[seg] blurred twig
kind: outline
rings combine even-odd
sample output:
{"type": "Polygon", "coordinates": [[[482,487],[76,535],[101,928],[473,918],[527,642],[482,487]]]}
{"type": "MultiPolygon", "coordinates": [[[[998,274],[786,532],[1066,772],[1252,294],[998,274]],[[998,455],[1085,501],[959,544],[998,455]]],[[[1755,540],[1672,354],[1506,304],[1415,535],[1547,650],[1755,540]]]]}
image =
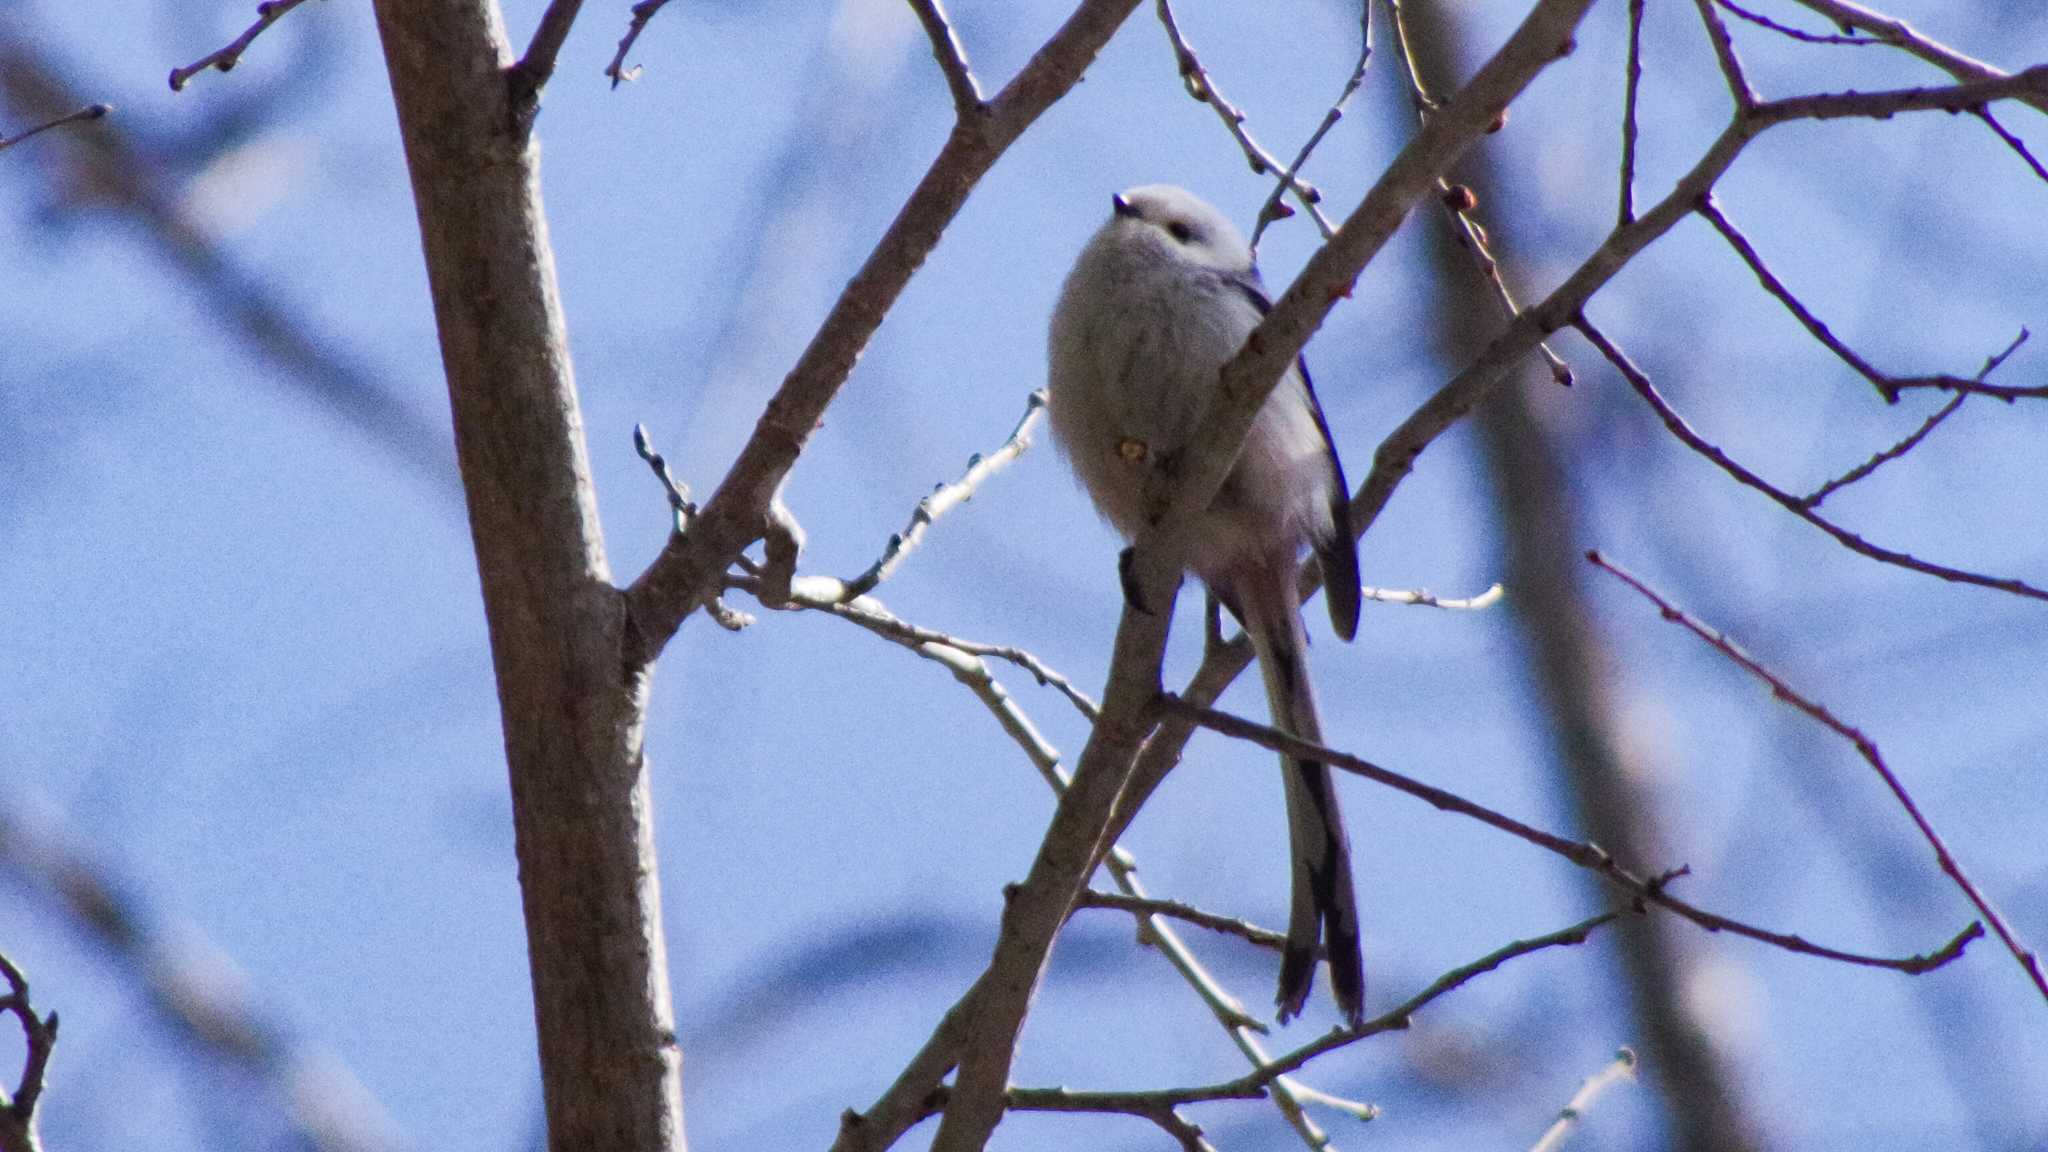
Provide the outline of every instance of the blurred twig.
{"type": "Polygon", "coordinates": [[[0,151],[4,151],[46,131],[71,124],[99,119],[113,110],[111,104],[95,103],[46,121],[10,137],[0,137],[0,151]]]}
{"type": "Polygon", "coordinates": [[[92,940],[143,991],[158,1020],[204,1055],[253,1078],[305,1147],[315,1152],[395,1152],[406,1144],[372,1094],[337,1055],[291,1037],[289,1027],[265,1014],[236,972],[224,971],[225,953],[186,924],[171,932],[106,869],[56,831],[33,825],[14,810],[0,809],[0,866],[22,878],[92,940]]]}
{"type": "MultiPolygon", "coordinates": [[[[99,206],[118,212],[140,226],[138,231],[177,274],[193,285],[223,326],[237,333],[250,348],[280,369],[265,378],[302,394],[350,424],[446,496],[456,495],[447,431],[416,414],[403,395],[308,331],[293,307],[240,265],[163,183],[162,168],[146,159],[154,150],[118,123],[111,121],[57,153],[60,163],[50,168],[66,207],[99,206]]],[[[46,118],[82,104],[69,80],[29,39],[0,34],[0,96],[29,119],[46,118]]]]}

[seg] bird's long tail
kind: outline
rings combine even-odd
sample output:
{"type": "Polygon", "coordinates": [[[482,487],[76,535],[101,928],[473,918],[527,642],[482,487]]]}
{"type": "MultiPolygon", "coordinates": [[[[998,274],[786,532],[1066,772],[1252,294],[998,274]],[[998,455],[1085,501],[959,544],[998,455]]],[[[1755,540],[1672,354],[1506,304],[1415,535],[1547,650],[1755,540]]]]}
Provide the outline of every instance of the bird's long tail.
{"type": "MultiPolygon", "coordinates": [[[[1292,889],[1289,922],[1276,997],[1282,1022],[1300,1013],[1312,988],[1320,941],[1329,962],[1335,999],[1346,1020],[1356,1025],[1363,1017],[1364,983],[1359,927],[1348,842],[1329,767],[1315,761],[1281,758],[1291,850],[1292,889]]],[[[1303,740],[1322,743],[1319,716],[1306,662],[1306,638],[1292,571],[1261,574],[1256,587],[1236,586],[1232,590],[1257,655],[1267,692],[1274,725],[1303,740]]]]}

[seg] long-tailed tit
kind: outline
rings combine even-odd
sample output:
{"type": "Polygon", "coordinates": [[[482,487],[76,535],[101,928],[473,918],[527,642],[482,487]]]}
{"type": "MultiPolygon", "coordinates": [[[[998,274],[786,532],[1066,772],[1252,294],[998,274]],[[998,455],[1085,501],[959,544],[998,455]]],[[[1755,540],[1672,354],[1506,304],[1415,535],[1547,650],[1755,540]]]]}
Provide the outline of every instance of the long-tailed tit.
{"type": "MultiPolygon", "coordinates": [[[[1154,184],[1112,197],[1113,214],[1084,249],[1067,279],[1050,327],[1050,405],[1054,435],[1100,512],[1128,539],[1144,528],[1147,475],[1187,443],[1219,385],[1220,371],[1271,307],[1243,237],[1217,210],[1181,188],[1154,184]]],[[[1357,631],[1361,589],[1346,481],[1304,363],[1297,362],[1259,411],[1227,480],[1192,529],[1187,565],[1244,626],[1258,657],[1275,725],[1302,739],[1321,742],[1321,728],[1305,658],[1306,639],[1297,592],[1304,550],[1312,547],[1321,562],[1333,626],[1348,641],[1357,631]]],[[[1363,1016],[1363,971],[1348,845],[1329,768],[1314,761],[1282,759],[1293,864],[1291,910],[1277,993],[1281,1019],[1300,1013],[1312,986],[1319,939],[1327,955],[1337,1004],[1350,1022],[1363,1016]]]]}

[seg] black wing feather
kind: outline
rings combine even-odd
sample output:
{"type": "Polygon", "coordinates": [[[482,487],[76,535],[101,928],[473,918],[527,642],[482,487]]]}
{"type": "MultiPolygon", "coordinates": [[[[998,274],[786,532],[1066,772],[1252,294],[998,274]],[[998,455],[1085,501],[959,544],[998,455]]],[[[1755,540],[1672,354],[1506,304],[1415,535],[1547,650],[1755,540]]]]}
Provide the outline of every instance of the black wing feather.
{"type": "MultiPolygon", "coordinates": [[[[1350,491],[1333,438],[1304,357],[1297,356],[1297,365],[1315,421],[1321,435],[1332,482],[1331,517],[1334,529],[1329,538],[1315,541],[1315,551],[1323,571],[1327,604],[1334,630],[1347,642],[1355,637],[1360,615],[1362,595],[1356,540],[1349,507],[1350,491]]],[[[1254,269],[1227,279],[1264,317],[1273,308],[1254,269]]]]}

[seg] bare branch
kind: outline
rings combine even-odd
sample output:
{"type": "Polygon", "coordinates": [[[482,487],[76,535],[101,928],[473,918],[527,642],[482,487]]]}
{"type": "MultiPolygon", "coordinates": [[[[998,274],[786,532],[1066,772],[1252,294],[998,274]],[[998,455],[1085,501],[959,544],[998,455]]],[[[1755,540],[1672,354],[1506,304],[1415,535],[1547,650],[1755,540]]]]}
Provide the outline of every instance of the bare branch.
{"type": "Polygon", "coordinates": [[[1859,755],[1877,773],[1933,849],[1940,866],[1989,923],[2044,998],[2048,1001],[2048,983],[2037,955],[2019,940],[2004,918],[1966,873],[1895,773],[1887,765],[1874,741],[1859,729],[1837,718],[1830,710],[1798,691],[1747,653],[1723,633],[1699,621],[1670,602],[1638,578],[1595,552],[1587,553],[1588,561],[1613,575],[1657,606],[1664,619],[1681,625],[1770,688],[1774,697],[1786,702],[1850,743],[1859,755]]]}
{"type": "Polygon", "coordinates": [[[1483,610],[1501,602],[1505,595],[1503,584],[1495,583],[1477,596],[1456,599],[1439,597],[1425,590],[1390,590],[1366,586],[1361,589],[1364,598],[1378,602],[1430,607],[1449,610],[1483,610]]]}
{"type": "MultiPolygon", "coordinates": [[[[1061,1088],[1009,1088],[1003,1101],[1007,1111],[1023,1111],[1128,1115],[1152,1122],[1174,1138],[1184,1152],[1215,1152],[1214,1147],[1205,1139],[1201,1128],[1178,1115],[1175,1102],[1165,1093],[1140,1091],[1120,1092],[1079,1092],[1061,1088]]],[[[946,1111],[953,1094],[949,1087],[939,1086],[925,1100],[925,1117],[946,1111]]],[[[1266,1094],[1258,1089],[1247,1089],[1236,1096],[1241,1099],[1258,1099],[1266,1094]]]]}
{"type": "Polygon", "coordinates": [[[1926,419],[1912,432],[1892,445],[1876,453],[1862,463],[1840,476],[1829,480],[1811,493],[1799,499],[1800,504],[1810,509],[1816,508],[1832,493],[1866,478],[1887,462],[1897,459],[1913,449],[1931,432],[1957,410],[1968,397],[1968,392],[1956,392],[1944,405],[1926,419]]]}
{"type": "Polygon", "coordinates": [[[1762,286],[1786,307],[1816,339],[1874,385],[1887,402],[1895,402],[1901,390],[1910,387],[1933,387],[1959,394],[1984,390],[1982,378],[1972,381],[1946,374],[1901,378],[1882,372],[1833,334],[1829,326],[1821,320],[1780,280],[1772,273],[1748,238],[1725,216],[1710,194],[1699,200],[1696,211],[1716,228],[1750,268],[1762,286]]]}
{"type": "Polygon", "coordinates": [[[1168,917],[1222,934],[1235,936],[1259,947],[1277,950],[1286,942],[1285,934],[1261,927],[1243,919],[1217,914],[1177,901],[1084,889],[1074,907],[1121,910],[1141,917],[1155,915],[1168,917]]]}
{"type": "Polygon", "coordinates": [[[650,468],[663,487],[672,511],[673,533],[680,534],[687,530],[690,519],[695,515],[696,505],[689,498],[689,488],[675,478],[665,457],[653,448],[650,435],[644,423],[636,423],[634,433],[635,452],[650,468]]]}
{"type": "Polygon", "coordinates": [[[2005,127],[1986,106],[1970,110],[1991,129],[1995,135],[2029,167],[2039,179],[2048,183],[2048,167],[2044,167],[2041,161],[2035,157],[2026,144],[2019,136],[2005,127]]]}
{"type": "MultiPolygon", "coordinates": [[[[2006,73],[1924,36],[1905,22],[1860,6],[1847,0],[1793,0],[1806,8],[1823,16],[1844,29],[1864,31],[1945,71],[1959,81],[1981,81],[2005,77],[2006,73]]],[[[2038,92],[2015,97],[2040,111],[2048,112],[2048,95],[2038,92]]]]}
{"type": "MultiPolygon", "coordinates": [[[[1665,198],[1627,225],[1616,228],[1544,301],[1525,309],[1464,371],[1437,391],[1379,445],[1372,469],[1351,503],[1354,531],[1366,532],[1425,449],[1478,404],[1504,378],[1508,368],[1552,331],[1571,324],[1590,298],[1638,254],[1694,210],[1752,140],[1774,126],[1796,119],[1814,119],[1955,106],[1965,111],[1994,97],[2021,99],[2048,90],[2048,66],[2024,73],[1942,89],[1915,89],[1878,93],[1825,95],[1759,104],[1746,115],[1736,116],[1665,198]]],[[[2048,394],[2048,387],[2035,390],[1978,384],[1974,390],[2007,398],[2048,394]]],[[[1898,386],[1955,386],[1958,382],[1929,377],[1926,383],[1897,381],[1898,386]]]]}
{"type": "MultiPolygon", "coordinates": [[[[1360,52],[1353,69],[1317,127],[1305,141],[1284,172],[1298,174],[1325,137],[1343,117],[1346,106],[1364,80],[1372,52],[1371,16],[1373,0],[1360,0],[1360,52]]],[[[1270,224],[1293,214],[1283,199],[1293,185],[1290,180],[1283,178],[1276,183],[1258,212],[1248,246],[1255,256],[1261,237],[1270,224]]]]}
{"type": "Polygon", "coordinates": [[[1135,1104],[1176,1106],[1216,1100],[1240,1099],[1257,1094],[1282,1077],[1299,1070],[1318,1057],[1378,1034],[1409,1029],[1414,1015],[1439,998],[1512,960],[1551,948],[1581,945],[1599,928],[1618,919],[1624,912],[1612,911],[1596,915],[1559,931],[1510,943],[1478,959],[1445,972],[1425,988],[1391,1010],[1355,1026],[1334,1028],[1322,1036],[1236,1079],[1206,1085],[1132,1093],[1101,1093],[1097,1099],[1125,1098],[1135,1104]]]}
{"type": "MultiPolygon", "coordinates": [[[[1469,186],[1452,184],[1442,175],[1435,180],[1439,203],[1449,215],[1458,245],[1472,255],[1477,269],[1488,282],[1506,318],[1513,321],[1522,309],[1505,281],[1491,249],[1488,233],[1475,217],[1478,199],[1469,186]]],[[[1425,122],[1438,104],[1428,91],[1421,74],[1421,68],[1412,51],[1404,12],[1398,0],[1387,0],[1393,16],[1395,52],[1410,80],[1410,95],[1419,120],[1425,122]]],[[[1570,367],[1543,341],[1536,347],[1556,382],[1569,387],[1574,377],[1570,367]]],[[[1504,126],[1504,120],[1489,127],[1489,132],[1504,126]]]]}
{"type": "Polygon", "coordinates": [[[1711,0],[1695,0],[1695,4],[1714,50],[1718,64],[1735,105],[1738,117],[1758,104],[1758,96],[1747,80],[1727,27],[1711,0]]]}
{"type": "MultiPolygon", "coordinates": [[[[1958,409],[1971,393],[1957,390],[1947,403],[1924,421],[1917,429],[1888,448],[1880,451],[1861,464],[1839,477],[1828,481],[1812,493],[1802,498],[1800,503],[1809,508],[1818,507],[1828,495],[1867,477],[1884,464],[1901,457],[1917,446],[1930,433],[1958,409]]],[[[2024,328],[2004,350],[1989,357],[1973,382],[1980,384],[2029,338],[2030,332],[2024,328]]]]}
{"type": "MultiPolygon", "coordinates": [[[[1493,297],[1501,306],[1501,314],[1511,320],[1522,313],[1522,306],[1501,275],[1501,264],[1493,256],[1493,245],[1475,212],[1480,198],[1462,184],[1454,184],[1445,176],[1438,176],[1435,184],[1439,202],[1449,216],[1459,246],[1471,254],[1480,274],[1493,289],[1493,297]]],[[[1439,105],[1421,79],[1421,67],[1409,45],[1407,18],[1399,0],[1386,0],[1395,26],[1395,54],[1409,80],[1409,91],[1417,119],[1426,123],[1439,105]]],[[[1536,349],[1550,369],[1550,379],[1571,386],[1571,366],[1550,349],[1548,342],[1537,342],[1536,349]]],[[[1505,126],[1505,118],[1490,126],[1488,132],[1505,126]]]]}
{"type": "Polygon", "coordinates": [[[1585,1080],[1551,1126],[1532,1148],[1530,1152],[1553,1152],[1562,1147],[1567,1136],[1584,1114],[1607,1088],[1622,1080],[1632,1080],[1636,1078],[1637,1056],[1631,1048],[1623,1047],[1618,1050],[1615,1059],[1599,1072],[1585,1080]]]}
{"type": "Polygon", "coordinates": [[[1860,966],[1890,969],[1916,975],[1941,967],[1960,956],[1968,942],[1984,934],[1982,925],[1974,922],[1933,953],[1903,958],[1888,958],[1848,952],[1811,943],[1801,937],[1759,928],[1697,907],[1668,893],[1667,882],[1685,870],[1644,880],[1632,874],[1597,845],[1570,840],[1542,830],[1452,793],[1378,766],[1351,755],[1293,737],[1276,728],[1188,702],[1168,693],[1161,700],[1162,707],[1208,729],[1259,745],[1286,756],[1314,760],[1366,778],[1422,800],[1439,809],[1470,817],[1560,856],[1603,877],[1642,901],[1665,908],[1710,931],[1726,931],[1797,953],[1860,966]]]}
{"type": "Polygon", "coordinates": [[[232,70],[255,39],[290,11],[302,4],[305,0],[263,0],[257,7],[257,20],[238,37],[222,48],[201,58],[188,66],[172,69],[169,75],[169,86],[173,92],[181,91],[192,77],[210,68],[224,73],[232,70]]]}
{"type": "Polygon", "coordinates": [[[874,332],[983,175],[1032,122],[1070,89],[1139,0],[1085,0],[980,115],[957,123],[944,146],[875,248],[844,290],[763,413],[752,435],[684,538],[673,539],[628,592],[637,646],[648,660],[656,656],[690,612],[714,595],[733,560],[757,537],[760,517],[874,332]]]}
{"type": "Polygon", "coordinates": [[[29,985],[16,965],[0,953],[0,974],[4,976],[10,991],[0,998],[0,1015],[14,1015],[23,1031],[25,1050],[23,1070],[12,1093],[0,1091],[0,1152],[42,1152],[36,1111],[45,1083],[47,1065],[58,1034],[59,1020],[56,1011],[39,1016],[31,1002],[29,985]]]}
{"type": "Polygon", "coordinates": [[[1622,141],[1619,204],[1616,228],[1626,227],[1634,221],[1634,189],[1638,130],[1637,111],[1638,93],[1642,76],[1641,57],[1641,32],[1646,0],[1629,0],[1628,17],[1628,46],[1625,70],[1625,92],[1622,128],[1622,141]]]}
{"type": "Polygon", "coordinates": [[[1811,33],[1783,24],[1768,17],[1742,7],[1730,0],[1714,0],[1719,7],[1745,21],[1797,41],[1814,44],[1855,45],[1884,44],[1883,40],[1866,36],[1811,33]]]}
{"type": "Polygon", "coordinates": [[[44,132],[71,124],[99,119],[113,110],[113,106],[105,103],[94,103],[46,121],[10,137],[0,137],[0,151],[6,150],[44,132]]]}
{"type": "Polygon", "coordinates": [[[1157,15],[1173,47],[1180,76],[1190,97],[1211,107],[1244,154],[1255,175],[1275,174],[1281,188],[1291,191],[1315,222],[1325,239],[1334,234],[1335,228],[1320,208],[1321,194],[1315,187],[1299,179],[1294,168],[1284,166],[1253,137],[1246,125],[1247,117],[1224,96],[1178,28],[1169,0],[1156,0],[1157,15]]]}
{"type": "Polygon", "coordinates": [[[892,535],[881,556],[863,573],[844,583],[840,598],[844,603],[868,592],[891,576],[904,560],[921,542],[930,525],[956,506],[970,500],[982,482],[1009,465],[1032,444],[1032,435],[1044,414],[1047,396],[1042,388],[1029,394],[1025,413],[1003,443],[987,456],[975,454],[960,479],[940,487],[920,501],[903,532],[892,535]]]}
{"type": "Polygon", "coordinates": [[[568,35],[583,0],[550,0],[535,30],[524,55],[508,70],[507,79],[510,93],[509,106],[522,131],[529,129],[537,111],[539,94],[553,74],[560,50],[568,35]]]}
{"type": "Polygon", "coordinates": [[[667,4],[670,0],[640,0],[631,7],[628,28],[619,41],[614,56],[602,73],[610,78],[614,90],[623,82],[637,79],[643,70],[637,65],[629,69],[624,66],[626,57],[653,16],[667,4]]]}
{"type": "Polygon", "coordinates": [[[1948,86],[1928,86],[1867,92],[1851,91],[1815,94],[1760,103],[1752,109],[1757,123],[1766,125],[1804,119],[1823,120],[1850,118],[1887,119],[1899,113],[1919,111],[1967,112],[1995,101],[2048,99],[2048,64],[2041,64],[2018,73],[1948,86]]]}
{"type": "Polygon", "coordinates": [[[1660,394],[1644,372],[1588,320],[1581,316],[1575,323],[1585,337],[1607,358],[1637,393],[1654,409],[1667,428],[1684,444],[1741,483],[1760,492],[1805,521],[1827,533],[1850,550],[1879,561],[1957,583],[1965,583],[2035,599],[2048,600],[2048,591],[2014,578],[1996,577],[1928,562],[1908,554],[1876,545],[1826,519],[1796,496],[1765,481],[1691,428],[1660,394]]]}
{"type": "Polygon", "coordinates": [[[965,119],[980,114],[985,106],[978,83],[972,72],[964,47],[950,23],[939,0],[908,0],[923,27],[930,42],[935,59],[945,77],[954,105],[957,119],[965,119]]]}

